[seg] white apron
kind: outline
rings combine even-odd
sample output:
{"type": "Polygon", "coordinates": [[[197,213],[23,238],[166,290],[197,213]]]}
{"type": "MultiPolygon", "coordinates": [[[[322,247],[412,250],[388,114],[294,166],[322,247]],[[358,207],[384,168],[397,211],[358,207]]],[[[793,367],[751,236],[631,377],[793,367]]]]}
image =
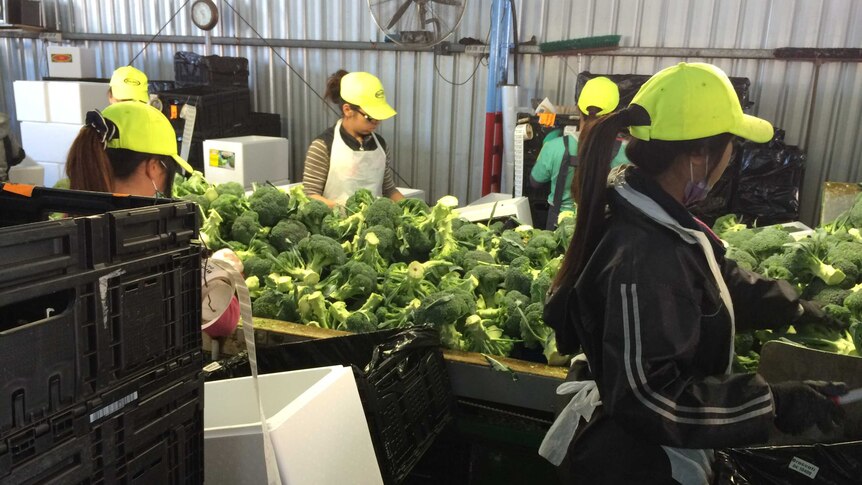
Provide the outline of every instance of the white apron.
{"type": "Polygon", "coordinates": [[[329,170],[323,193],[324,197],[337,203],[342,204],[359,189],[364,188],[368,189],[377,197],[382,196],[382,187],[386,164],[386,155],[377,137],[372,133],[377,147],[374,151],[353,150],[345,144],[340,133],[341,121],[339,120],[336,125],[331,150],[329,170]]]}

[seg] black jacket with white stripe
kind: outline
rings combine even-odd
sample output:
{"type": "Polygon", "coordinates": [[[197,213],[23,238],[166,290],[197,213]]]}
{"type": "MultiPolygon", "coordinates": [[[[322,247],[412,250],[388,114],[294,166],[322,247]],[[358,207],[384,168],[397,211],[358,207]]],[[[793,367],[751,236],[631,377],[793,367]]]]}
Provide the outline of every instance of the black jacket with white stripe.
{"type": "Polygon", "coordinates": [[[628,168],[622,181],[609,189],[609,215],[606,231],[573,289],[558,295],[565,303],[565,319],[545,314],[556,331],[560,352],[573,353],[581,346],[600,391],[604,413],[631,435],[655,444],[686,448],[715,448],[765,442],[774,417],[773,400],[768,384],[757,374],[730,374],[735,327],[741,330],[773,327],[796,320],[800,306],[795,292],[788,283],[767,280],[738,267],[733,261],[726,259],[720,241],[670,196],[634,168],[628,168]],[[706,234],[732,304],[730,309],[722,302],[720,286],[708,264],[706,250],[685,237],[687,230],[706,234]]]}

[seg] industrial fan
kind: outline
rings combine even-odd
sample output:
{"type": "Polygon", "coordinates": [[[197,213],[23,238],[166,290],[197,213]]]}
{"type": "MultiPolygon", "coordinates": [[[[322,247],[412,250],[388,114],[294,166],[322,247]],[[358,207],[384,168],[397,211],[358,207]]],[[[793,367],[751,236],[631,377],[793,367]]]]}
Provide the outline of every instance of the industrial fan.
{"type": "Polygon", "coordinates": [[[375,22],[387,37],[398,44],[416,46],[430,46],[441,42],[449,36],[458,26],[463,16],[466,0],[368,0],[368,4],[375,22]]]}

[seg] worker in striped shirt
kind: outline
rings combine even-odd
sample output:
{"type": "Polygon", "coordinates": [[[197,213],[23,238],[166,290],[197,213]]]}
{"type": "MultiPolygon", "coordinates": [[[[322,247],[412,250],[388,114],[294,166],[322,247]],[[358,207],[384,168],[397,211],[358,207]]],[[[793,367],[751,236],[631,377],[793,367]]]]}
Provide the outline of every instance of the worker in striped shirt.
{"type": "Polygon", "coordinates": [[[404,198],[395,185],[390,164],[390,153],[382,137],[374,133],[381,121],[390,118],[397,113],[386,101],[384,91],[380,79],[366,72],[348,72],[340,70],[328,78],[325,97],[339,106],[342,116],[335,124],[312,141],[307,152],[303,176],[303,186],[308,196],[322,201],[331,207],[343,203],[359,189],[366,188],[376,196],[385,196],[397,201],[404,198]]]}

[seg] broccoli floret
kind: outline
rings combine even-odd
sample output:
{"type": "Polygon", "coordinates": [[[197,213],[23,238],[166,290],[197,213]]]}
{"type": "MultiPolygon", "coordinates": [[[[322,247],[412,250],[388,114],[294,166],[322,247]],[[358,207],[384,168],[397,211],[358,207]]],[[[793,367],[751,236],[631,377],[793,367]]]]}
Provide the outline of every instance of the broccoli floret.
{"type": "Polygon", "coordinates": [[[859,275],[859,271],[857,265],[850,261],[845,259],[837,259],[837,258],[831,261],[831,266],[837,270],[842,272],[845,276],[844,280],[838,285],[847,289],[852,288],[857,282],[859,275]]]}
{"type": "Polygon", "coordinates": [[[349,214],[353,214],[362,212],[374,202],[375,198],[373,194],[370,190],[363,188],[358,190],[346,200],[345,206],[349,214]]]}
{"type": "Polygon", "coordinates": [[[296,279],[306,285],[316,285],[320,280],[320,273],[310,268],[305,262],[296,248],[292,248],[274,257],[270,256],[269,258],[273,263],[272,270],[278,274],[288,276],[296,279]]]}
{"type": "Polygon", "coordinates": [[[372,332],[378,330],[378,326],[379,322],[377,317],[375,311],[383,301],[383,297],[377,293],[372,293],[360,309],[350,314],[345,323],[346,330],[353,332],[360,333],[372,332]]]}
{"type": "Polygon", "coordinates": [[[520,322],[521,336],[527,348],[537,348],[544,345],[552,330],[546,326],[543,320],[543,304],[539,303],[532,303],[523,310],[523,315],[520,322]]]}
{"type": "Polygon", "coordinates": [[[188,194],[206,195],[210,202],[217,198],[219,194],[215,190],[206,180],[201,172],[196,171],[186,179],[180,174],[175,175],[172,193],[175,198],[182,198],[188,194]]]}
{"type": "Polygon", "coordinates": [[[469,272],[476,267],[483,264],[496,264],[494,257],[486,251],[480,250],[469,250],[464,253],[460,260],[460,265],[465,272],[469,272]]]}
{"type": "Polygon", "coordinates": [[[314,199],[300,206],[297,217],[307,228],[311,234],[320,234],[323,230],[323,220],[333,212],[324,202],[314,199]]]}
{"type": "Polygon", "coordinates": [[[297,249],[305,262],[306,268],[320,275],[331,266],[344,264],[346,257],[343,247],[336,241],[323,235],[312,235],[299,242],[297,249]]]}
{"type": "Polygon", "coordinates": [[[423,216],[430,213],[430,208],[422,199],[409,198],[405,198],[398,201],[397,204],[402,210],[404,216],[423,216]]]}
{"type": "Polygon", "coordinates": [[[282,219],[287,218],[290,214],[290,210],[289,205],[290,199],[287,194],[274,187],[268,185],[264,185],[256,188],[254,192],[249,196],[248,200],[250,208],[259,214],[260,223],[264,226],[271,227],[276,225],[282,219]]]}
{"type": "Polygon", "coordinates": [[[222,217],[224,221],[223,227],[229,229],[232,225],[236,218],[249,209],[248,203],[246,200],[230,194],[225,194],[220,196],[211,203],[211,209],[217,211],[222,217]]]}
{"type": "Polygon", "coordinates": [[[364,263],[372,268],[379,273],[385,273],[389,264],[388,260],[381,255],[379,249],[380,241],[377,235],[374,231],[367,231],[363,237],[359,249],[353,255],[353,259],[364,263]]]}
{"type": "Polygon", "coordinates": [[[308,203],[312,200],[305,192],[304,185],[300,184],[289,187],[287,194],[289,198],[289,202],[288,206],[290,213],[298,213],[298,212],[302,206],[308,203]]]}
{"type": "Polygon", "coordinates": [[[509,291],[516,291],[528,296],[531,292],[531,287],[533,280],[539,273],[539,271],[532,269],[530,261],[525,255],[514,259],[506,269],[506,275],[504,283],[504,287],[509,291]]]}
{"type": "Polygon", "coordinates": [[[525,255],[526,247],[520,234],[512,230],[505,230],[499,237],[495,239],[496,253],[497,259],[502,263],[510,263],[517,257],[525,255]]]}
{"type": "Polygon", "coordinates": [[[735,247],[729,247],[726,252],[725,257],[735,261],[739,267],[743,268],[750,271],[754,271],[758,266],[757,259],[749,253],[735,247]]]}
{"type": "Polygon", "coordinates": [[[496,306],[495,297],[497,290],[501,288],[506,276],[505,272],[501,267],[494,265],[479,265],[470,270],[468,274],[475,277],[478,281],[477,293],[484,301],[486,307],[496,306]]]}
{"type": "Polygon", "coordinates": [[[824,313],[847,326],[849,326],[851,322],[852,314],[851,310],[839,304],[834,304],[830,303],[823,306],[822,309],[824,313]]]}
{"type": "Polygon", "coordinates": [[[522,321],[525,317],[524,311],[530,304],[530,298],[518,291],[507,291],[502,302],[501,307],[503,314],[499,325],[507,335],[514,337],[520,336],[520,330],[522,321]]]}
{"type": "Polygon", "coordinates": [[[833,304],[838,305],[842,305],[846,297],[851,293],[850,290],[844,289],[837,286],[830,286],[819,280],[814,280],[805,290],[803,294],[803,298],[813,300],[823,305],[833,304]]]}
{"type": "Polygon", "coordinates": [[[365,211],[365,219],[369,227],[378,225],[386,227],[394,231],[399,225],[401,220],[402,210],[397,204],[390,199],[381,197],[376,199],[365,211]]]}
{"type": "Polygon", "coordinates": [[[831,261],[842,260],[848,261],[854,264],[857,268],[862,267],[862,243],[856,242],[843,241],[829,247],[826,260],[831,261]]]}
{"type": "Polygon", "coordinates": [[[462,224],[462,225],[453,231],[455,239],[461,244],[468,247],[473,248],[481,246],[485,240],[489,240],[492,235],[486,228],[474,223],[468,223],[462,224]]]}
{"type": "Polygon", "coordinates": [[[219,196],[220,195],[229,194],[241,198],[245,197],[245,191],[244,187],[240,184],[236,182],[227,182],[215,186],[215,189],[219,196]]]}
{"type": "Polygon", "coordinates": [[[201,214],[205,214],[210,208],[211,200],[204,195],[200,194],[188,194],[181,197],[181,199],[188,201],[193,202],[198,205],[201,214]]]}
{"type": "Polygon", "coordinates": [[[271,260],[265,257],[251,256],[243,262],[243,271],[245,276],[250,277],[257,277],[261,280],[264,280],[272,271],[273,264],[271,260]]]}
{"type": "Polygon", "coordinates": [[[467,344],[462,333],[457,330],[456,325],[452,324],[445,324],[438,327],[439,329],[441,345],[449,349],[465,351],[467,350],[467,344]]]}
{"type": "Polygon", "coordinates": [[[339,211],[333,211],[323,219],[321,227],[321,234],[337,240],[344,240],[352,238],[365,226],[365,217],[363,212],[357,212],[345,217],[342,216],[339,211]]]}
{"type": "Polygon", "coordinates": [[[558,241],[553,232],[540,230],[535,230],[526,245],[525,254],[536,267],[544,267],[553,258],[558,254],[558,241]]]}
{"type": "Polygon", "coordinates": [[[560,246],[564,249],[569,247],[572,238],[574,234],[576,219],[576,215],[574,211],[564,211],[559,214],[557,227],[554,231],[555,236],[557,239],[560,246]]]}
{"type": "Polygon", "coordinates": [[[819,257],[815,254],[816,248],[814,242],[809,241],[794,244],[787,253],[787,267],[791,274],[798,278],[806,274],[818,278],[829,285],[838,285],[846,278],[842,271],[827,264],[819,257]]]}
{"type": "Polygon", "coordinates": [[[402,259],[407,261],[418,260],[428,260],[435,245],[435,241],[434,236],[407,221],[398,228],[399,237],[402,242],[400,249],[402,259]]]}
{"type": "Polygon", "coordinates": [[[432,293],[422,298],[420,306],[415,310],[413,320],[414,324],[419,325],[429,324],[439,328],[444,325],[450,324],[457,325],[463,323],[465,318],[476,312],[476,302],[472,294],[456,290],[432,293]]]}
{"type": "Polygon", "coordinates": [[[741,354],[745,354],[753,350],[756,342],[756,340],[752,332],[744,332],[735,334],[734,341],[734,349],[736,353],[741,354]]]}
{"type": "Polygon", "coordinates": [[[543,304],[545,300],[552,283],[553,279],[549,273],[543,270],[533,281],[530,288],[531,301],[534,303],[538,303],[543,304]]]}
{"type": "Polygon", "coordinates": [[[855,318],[862,318],[862,284],[858,284],[849,290],[849,293],[842,302],[845,307],[849,309],[855,318]]]}
{"type": "Polygon", "coordinates": [[[303,223],[299,221],[291,219],[285,219],[278,222],[271,230],[269,236],[269,241],[278,252],[283,252],[293,247],[302,240],[309,236],[309,232],[303,223]]]}
{"type": "Polygon", "coordinates": [[[377,283],[378,273],[373,268],[366,264],[355,260],[352,260],[334,270],[329,280],[338,287],[327,296],[331,299],[344,301],[367,295],[377,290],[377,283]]]}
{"type": "MultiPolygon", "coordinates": [[[[762,259],[774,254],[783,252],[785,245],[793,242],[793,239],[787,231],[774,227],[768,227],[764,229],[756,232],[752,231],[752,235],[737,245],[739,249],[746,251],[756,258],[762,259]]],[[[749,231],[739,231],[738,234],[747,234],[749,231]]]]}
{"type": "Polygon", "coordinates": [[[740,224],[735,214],[727,214],[727,215],[717,218],[712,228],[714,233],[723,238],[728,233],[739,232],[747,228],[744,224],[740,224]]]}
{"type": "Polygon", "coordinates": [[[255,316],[263,318],[269,318],[291,322],[299,322],[300,318],[294,300],[288,296],[272,288],[264,288],[261,292],[259,297],[252,302],[252,311],[255,316]]]}
{"type": "Polygon", "coordinates": [[[335,301],[330,304],[329,309],[329,321],[335,328],[340,330],[344,328],[344,324],[350,316],[351,312],[347,308],[346,302],[342,301],[335,301]]]}
{"type": "Polygon", "coordinates": [[[757,268],[757,272],[765,277],[776,280],[783,280],[790,281],[794,279],[794,276],[788,268],[788,262],[790,258],[787,253],[773,255],[763,260],[757,268]]]}
{"type": "Polygon", "coordinates": [[[405,305],[415,298],[421,299],[426,296],[437,291],[436,286],[426,278],[426,271],[445,262],[435,261],[424,263],[414,261],[409,264],[395,263],[390,266],[385,275],[383,285],[383,291],[386,297],[387,305],[393,304],[397,306],[405,305]]]}
{"type": "Polygon", "coordinates": [[[377,225],[368,227],[364,232],[363,236],[363,240],[368,233],[374,233],[377,238],[377,250],[380,254],[387,262],[391,262],[397,248],[397,241],[395,231],[385,226],[377,225]]]}
{"type": "Polygon", "coordinates": [[[248,210],[239,215],[234,221],[231,228],[231,236],[234,240],[242,243],[248,245],[254,237],[264,235],[265,232],[259,221],[259,216],[255,211],[248,210]]]}

